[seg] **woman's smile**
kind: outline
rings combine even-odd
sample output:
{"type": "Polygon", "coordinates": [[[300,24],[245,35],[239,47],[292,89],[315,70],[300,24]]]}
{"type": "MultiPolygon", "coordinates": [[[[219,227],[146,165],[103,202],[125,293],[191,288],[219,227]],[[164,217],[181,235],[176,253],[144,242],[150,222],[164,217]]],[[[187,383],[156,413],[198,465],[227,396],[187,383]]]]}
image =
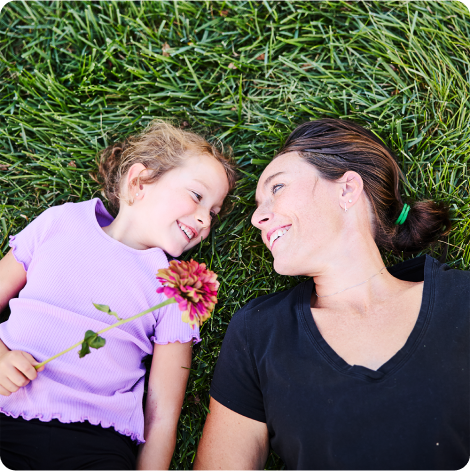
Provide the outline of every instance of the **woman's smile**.
{"type": "Polygon", "coordinates": [[[286,234],[289,230],[291,226],[292,225],[287,225],[285,226],[281,226],[269,231],[267,235],[267,238],[268,246],[272,252],[272,250],[275,242],[286,234]]]}

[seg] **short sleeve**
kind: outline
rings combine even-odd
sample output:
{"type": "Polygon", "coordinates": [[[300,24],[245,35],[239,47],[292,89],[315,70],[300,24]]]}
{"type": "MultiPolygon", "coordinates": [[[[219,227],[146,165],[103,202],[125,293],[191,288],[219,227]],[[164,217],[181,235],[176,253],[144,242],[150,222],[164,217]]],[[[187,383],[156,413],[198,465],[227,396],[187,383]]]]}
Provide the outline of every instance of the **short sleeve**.
{"type": "Polygon", "coordinates": [[[228,327],[217,363],[210,391],[211,396],[218,402],[237,413],[260,422],[266,422],[263,398],[259,378],[253,358],[250,352],[247,338],[246,319],[246,306],[234,315],[228,327]]]}
{"type": "Polygon", "coordinates": [[[156,344],[164,344],[173,343],[177,341],[181,343],[185,343],[193,340],[195,344],[200,341],[199,328],[195,325],[193,330],[190,325],[181,320],[182,312],[179,310],[177,302],[163,307],[157,311],[155,331],[153,336],[149,339],[156,344]]]}
{"type": "Polygon", "coordinates": [[[61,211],[62,206],[56,206],[46,210],[37,217],[20,232],[14,236],[10,236],[9,244],[13,251],[13,254],[17,262],[21,263],[27,272],[37,249],[44,241],[61,211]]]}

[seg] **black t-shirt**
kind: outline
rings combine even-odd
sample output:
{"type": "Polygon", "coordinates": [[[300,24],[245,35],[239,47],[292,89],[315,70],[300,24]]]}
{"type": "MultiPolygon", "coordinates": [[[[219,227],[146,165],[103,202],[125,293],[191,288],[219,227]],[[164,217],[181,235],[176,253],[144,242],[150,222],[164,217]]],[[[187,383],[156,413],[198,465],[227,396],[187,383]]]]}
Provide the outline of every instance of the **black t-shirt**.
{"type": "Polygon", "coordinates": [[[416,324],[403,348],[376,371],[357,365],[351,366],[335,353],[322,337],[314,322],[310,307],[313,284],[312,278],[290,290],[258,298],[250,302],[233,316],[226,334],[211,387],[211,396],[226,407],[242,415],[267,424],[271,445],[290,469],[460,469],[468,462],[470,451],[469,339],[470,335],[470,272],[452,269],[427,255],[401,263],[388,270],[394,277],[410,281],[424,281],[422,304],[416,324]]]}

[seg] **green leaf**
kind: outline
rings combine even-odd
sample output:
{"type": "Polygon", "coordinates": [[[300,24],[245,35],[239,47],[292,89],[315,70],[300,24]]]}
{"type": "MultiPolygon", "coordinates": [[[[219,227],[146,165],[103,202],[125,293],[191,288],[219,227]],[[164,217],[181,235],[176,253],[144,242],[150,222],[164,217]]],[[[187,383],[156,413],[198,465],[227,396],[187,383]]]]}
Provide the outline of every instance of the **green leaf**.
{"type": "Polygon", "coordinates": [[[111,311],[107,314],[115,316],[118,321],[122,320],[117,314],[116,312],[111,311]]]}
{"type": "Polygon", "coordinates": [[[93,303],[93,304],[95,307],[97,309],[101,311],[106,313],[110,313],[110,307],[106,305],[101,304],[97,304],[93,303]]]}
{"type": "Polygon", "coordinates": [[[93,304],[95,307],[97,309],[110,315],[113,315],[118,321],[122,320],[117,314],[116,312],[112,311],[108,305],[98,304],[93,303],[93,304]]]}
{"type": "Polygon", "coordinates": [[[87,330],[85,334],[84,341],[83,341],[81,350],[79,352],[79,357],[82,358],[86,355],[90,353],[90,347],[97,349],[103,347],[107,341],[101,337],[95,332],[91,330],[87,330]]]}
{"type": "Polygon", "coordinates": [[[82,344],[82,347],[80,351],[79,352],[79,357],[82,358],[86,355],[90,353],[90,348],[87,342],[84,341],[82,344]]]}
{"type": "Polygon", "coordinates": [[[87,330],[85,334],[84,341],[85,342],[89,344],[93,339],[97,337],[97,333],[91,330],[87,330]]]}
{"type": "Polygon", "coordinates": [[[106,341],[105,339],[99,336],[97,336],[97,337],[89,342],[89,346],[96,349],[103,347],[105,345],[106,341]]]}

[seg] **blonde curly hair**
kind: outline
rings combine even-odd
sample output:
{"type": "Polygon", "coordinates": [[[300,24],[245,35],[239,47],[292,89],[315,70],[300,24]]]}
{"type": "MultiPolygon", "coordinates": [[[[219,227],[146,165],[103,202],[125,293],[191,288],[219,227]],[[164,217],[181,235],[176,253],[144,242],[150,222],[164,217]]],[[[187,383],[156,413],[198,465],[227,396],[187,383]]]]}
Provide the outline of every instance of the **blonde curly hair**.
{"type": "MultiPolygon", "coordinates": [[[[163,174],[172,169],[179,167],[188,156],[188,151],[211,156],[221,163],[225,170],[229,184],[229,193],[234,189],[236,181],[236,174],[234,164],[230,154],[227,156],[213,144],[208,142],[205,138],[192,132],[177,128],[167,121],[161,120],[153,120],[141,134],[129,137],[121,142],[117,142],[109,146],[99,154],[98,171],[91,175],[102,186],[102,190],[109,203],[109,211],[115,217],[119,211],[121,197],[121,181],[134,163],[141,163],[149,172],[144,176],[133,179],[132,184],[151,184],[157,181],[163,174]]],[[[229,209],[226,203],[220,213],[226,213],[229,209]]],[[[129,200],[127,204],[133,204],[129,200]]]]}

